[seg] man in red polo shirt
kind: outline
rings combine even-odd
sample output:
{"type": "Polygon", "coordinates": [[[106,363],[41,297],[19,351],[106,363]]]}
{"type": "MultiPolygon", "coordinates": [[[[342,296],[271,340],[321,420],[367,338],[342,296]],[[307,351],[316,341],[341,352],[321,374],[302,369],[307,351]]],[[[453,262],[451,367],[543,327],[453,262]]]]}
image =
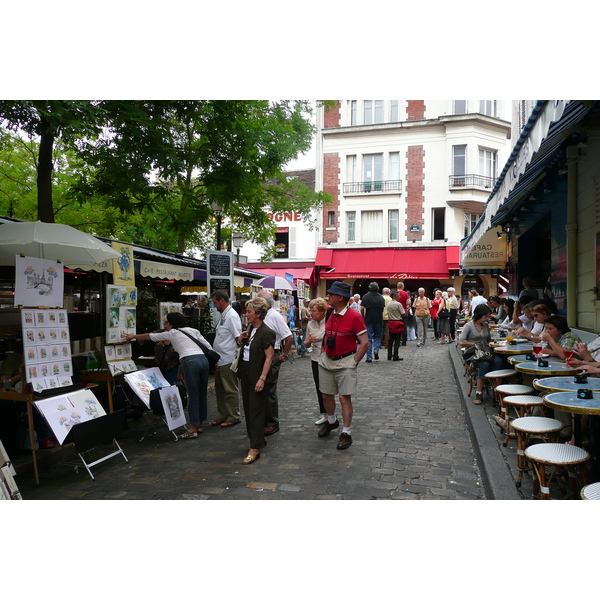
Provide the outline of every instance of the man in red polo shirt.
{"type": "Polygon", "coordinates": [[[352,444],[351,431],[351,424],[353,413],[351,398],[357,388],[357,365],[366,353],[368,347],[367,330],[362,315],[348,307],[348,301],[351,296],[350,284],[336,281],[328,291],[329,303],[334,309],[325,325],[325,336],[319,361],[319,386],[322,394],[327,420],[319,431],[318,436],[322,438],[328,436],[332,430],[339,427],[339,422],[335,415],[335,395],[338,394],[342,409],[343,427],[337,446],[341,450],[346,449],[352,444]]]}

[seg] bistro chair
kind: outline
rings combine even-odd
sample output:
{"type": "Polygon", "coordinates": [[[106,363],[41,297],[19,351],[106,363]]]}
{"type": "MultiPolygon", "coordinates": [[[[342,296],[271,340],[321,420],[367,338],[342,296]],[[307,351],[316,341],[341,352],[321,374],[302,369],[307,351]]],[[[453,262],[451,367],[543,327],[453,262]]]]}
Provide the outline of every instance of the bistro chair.
{"type": "Polygon", "coordinates": [[[525,416],[513,420],[511,424],[512,429],[515,431],[517,440],[517,457],[519,474],[516,486],[520,488],[524,472],[531,469],[525,458],[525,449],[535,440],[540,440],[546,443],[553,443],[557,442],[559,433],[564,426],[560,421],[551,418],[534,416],[525,416]]]}
{"type": "Polygon", "coordinates": [[[498,401],[497,396],[495,391],[497,386],[501,385],[503,383],[512,383],[517,375],[517,371],[512,369],[502,369],[490,371],[485,375],[486,379],[490,382],[493,392],[493,400],[494,406],[498,401]]]}
{"type": "Polygon", "coordinates": [[[502,401],[505,412],[503,417],[508,423],[507,433],[503,444],[505,448],[510,438],[510,427],[512,427],[511,414],[511,408],[513,414],[512,418],[515,419],[531,416],[540,416],[532,414],[535,409],[541,409],[545,411],[543,403],[543,397],[532,395],[513,395],[509,394],[503,396],[502,401]]]}
{"type": "Polygon", "coordinates": [[[509,437],[514,437],[510,430],[510,424],[507,406],[504,402],[504,400],[507,396],[528,395],[533,395],[535,390],[530,386],[521,384],[502,384],[495,387],[495,392],[498,402],[498,413],[501,418],[505,420],[506,426],[505,428],[507,437],[503,445],[506,447],[509,437]]]}
{"type": "Polygon", "coordinates": [[[581,499],[586,500],[600,500],[600,482],[596,482],[598,483],[594,483],[584,486],[581,490],[581,499]]]}
{"type": "Polygon", "coordinates": [[[578,492],[586,483],[585,463],[590,457],[589,453],[583,449],[569,444],[554,443],[534,444],[525,449],[525,457],[533,466],[533,498],[550,499],[550,484],[553,478],[563,467],[568,470],[573,495],[577,496],[578,492]],[[551,469],[548,478],[546,472],[546,466],[551,469]]]}

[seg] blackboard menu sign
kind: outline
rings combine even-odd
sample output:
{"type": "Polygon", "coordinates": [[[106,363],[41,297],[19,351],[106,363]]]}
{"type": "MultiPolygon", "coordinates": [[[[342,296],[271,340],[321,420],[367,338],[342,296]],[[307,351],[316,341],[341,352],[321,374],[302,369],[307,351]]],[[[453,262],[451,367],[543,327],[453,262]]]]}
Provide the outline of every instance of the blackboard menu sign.
{"type": "Polygon", "coordinates": [[[233,254],[230,252],[221,251],[219,252],[209,252],[207,258],[207,283],[208,293],[210,297],[216,290],[225,290],[228,294],[231,300],[234,296],[234,292],[233,279],[234,275],[233,270],[233,254]]]}

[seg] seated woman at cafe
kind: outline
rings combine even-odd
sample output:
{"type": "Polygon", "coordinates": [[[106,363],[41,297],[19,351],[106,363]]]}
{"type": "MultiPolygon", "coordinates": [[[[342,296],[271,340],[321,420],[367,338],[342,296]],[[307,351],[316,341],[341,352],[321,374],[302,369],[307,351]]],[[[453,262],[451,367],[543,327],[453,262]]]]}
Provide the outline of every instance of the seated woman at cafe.
{"type": "Polygon", "coordinates": [[[553,314],[551,308],[547,305],[536,302],[532,309],[531,309],[533,320],[532,328],[528,331],[524,328],[517,329],[514,334],[519,337],[523,337],[535,343],[539,343],[541,340],[541,336],[546,327],[545,319],[553,314]]]}
{"type": "Polygon", "coordinates": [[[496,295],[493,295],[488,298],[487,303],[488,307],[492,310],[492,314],[491,318],[498,323],[502,323],[507,316],[505,304],[505,300],[496,295]]]}
{"type": "Polygon", "coordinates": [[[576,343],[573,347],[573,351],[576,353],[577,357],[574,356],[569,363],[591,374],[600,374],[600,335],[595,340],[588,345],[581,341],[576,343]]]}
{"type": "Polygon", "coordinates": [[[489,345],[491,340],[491,334],[487,322],[490,318],[491,312],[490,308],[485,304],[481,304],[476,306],[473,312],[472,320],[464,326],[459,339],[459,345],[464,348],[476,346],[483,350],[487,350],[493,357],[492,361],[486,360],[477,361],[473,363],[477,369],[476,392],[474,402],[476,404],[482,404],[483,389],[485,382],[485,376],[489,371],[503,368],[503,362],[501,356],[495,355],[489,345]]]}
{"type": "Polygon", "coordinates": [[[503,321],[498,321],[499,325],[502,329],[507,329],[511,326],[515,327],[514,326],[513,319],[515,300],[508,298],[503,300],[503,306],[506,316],[503,321]]]}
{"type": "Polygon", "coordinates": [[[540,340],[548,343],[548,348],[544,351],[551,356],[556,356],[564,360],[565,359],[564,350],[573,351],[576,343],[581,341],[579,337],[571,331],[565,318],[559,315],[550,315],[544,320],[545,324],[545,331],[540,335],[540,340]]]}

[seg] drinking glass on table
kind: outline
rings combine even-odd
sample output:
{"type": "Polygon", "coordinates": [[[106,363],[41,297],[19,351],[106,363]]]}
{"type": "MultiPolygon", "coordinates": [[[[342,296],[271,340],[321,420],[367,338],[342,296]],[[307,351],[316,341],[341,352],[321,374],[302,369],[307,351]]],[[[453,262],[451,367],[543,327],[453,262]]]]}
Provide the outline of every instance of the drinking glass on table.
{"type": "Polygon", "coordinates": [[[563,350],[563,352],[565,359],[565,363],[566,367],[569,367],[569,362],[570,360],[573,356],[574,352],[571,350],[563,350]]]}
{"type": "Polygon", "coordinates": [[[532,346],[532,351],[535,357],[538,359],[541,357],[543,348],[541,344],[537,343],[532,346]]]}
{"type": "Polygon", "coordinates": [[[509,331],[509,333],[506,337],[507,344],[513,341],[514,340],[514,336],[512,335],[512,331],[509,331]]]}

